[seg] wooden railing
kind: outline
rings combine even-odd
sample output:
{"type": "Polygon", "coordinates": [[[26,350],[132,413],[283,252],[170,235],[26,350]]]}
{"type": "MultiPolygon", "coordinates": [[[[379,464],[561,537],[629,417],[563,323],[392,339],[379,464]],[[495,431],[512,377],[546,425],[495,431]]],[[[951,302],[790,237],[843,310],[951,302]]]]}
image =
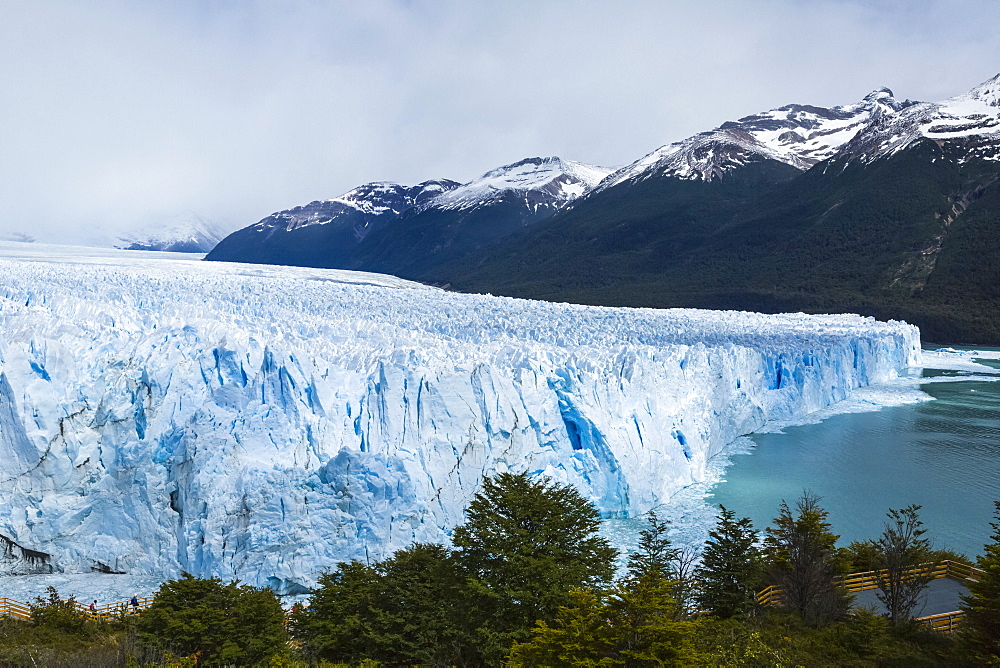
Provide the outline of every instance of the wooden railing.
{"type": "Polygon", "coordinates": [[[914,620],[932,630],[945,633],[951,633],[958,629],[965,615],[962,611],[951,612],[917,618],[914,620]]]}
{"type": "MultiPolygon", "coordinates": [[[[850,574],[839,580],[849,592],[856,592],[878,588],[878,576],[887,572],[884,570],[850,574]]],[[[918,577],[927,577],[934,579],[952,577],[950,569],[951,561],[942,561],[942,562],[922,564],[905,572],[905,576],[918,577]]]]}
{"type": "Polygon", "coordinates": [[[770,606],[779,606],[782,604],[781,597],[781,589],[772,585],[759,592],[756,597],[758,605],[767,607],[770,606]]]}
{"type": "Polygon", "coordinates": [[[13,618],[25,621],[30,621],[31,617],[30,607],[23,603],[11,599],[3,598],[0,601],[0,616],[13,618]]]}
{"type": "MultiPolygon", "coordinates": [[[[946,578],[961,582],[977,581],[984,572],[980,569],[961,563],[948,560],[926,563],[907,571],[907,575],[925,577],[933,579],[946,578]]],[[[961,611],[954,611],[940,614],[916,618],[915,621],[933,630],[948,633],[955,631],[960,625],[965,613],[961,611]]],[[[848,574],[839,580],[850,593],[878,588],[878,576],[886,572],[886,570],[848,574]]],[[[775,586],[769,586],[757,594],[757,603],[762,606],[778,606],[782,604],[781,589],[775,586]]]]}
{"type": "MultiPolygon", "coordinates": [[[[111,621],[150,607],[153,601],[153,597],[145,597],[137,600],[139,604],[136,609],[129,601],[125,601],[96,606],[93,612],[89,609],[89,605],[85,605],[79,602],[75,602],[76,609],[83,615],[104,621],[111,621]]],[[[8,598],[0,598],[0,617],[7,617],[24,621],[31,621],[31,605],[8,598]]]]}

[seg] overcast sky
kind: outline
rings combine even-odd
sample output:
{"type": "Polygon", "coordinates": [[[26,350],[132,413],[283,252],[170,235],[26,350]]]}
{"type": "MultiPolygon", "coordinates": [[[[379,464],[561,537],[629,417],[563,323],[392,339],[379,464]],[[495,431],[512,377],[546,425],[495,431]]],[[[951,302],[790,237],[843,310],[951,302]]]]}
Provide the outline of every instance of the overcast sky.
{"type": "Polygon", "coordinates": [[[0,0],[0,232],[26,232],[41,240],[78,236],[97,228],[137,227],[194,211],[235,228],[251,224],[273,211],[336,195],[371,179],[413,183],[434,177],[466,181],[494,167],[531,156],[552,155],[607,166],[624,165],[660,146],[741,116],[793,102],[830,106],[854,102],[876,87],[888,86],[901,98],[939,100],[965,91],[1000,71],[1000,1],[748,0],[721,1],[443,0],[266,1],[238,0],[0,0]]]}

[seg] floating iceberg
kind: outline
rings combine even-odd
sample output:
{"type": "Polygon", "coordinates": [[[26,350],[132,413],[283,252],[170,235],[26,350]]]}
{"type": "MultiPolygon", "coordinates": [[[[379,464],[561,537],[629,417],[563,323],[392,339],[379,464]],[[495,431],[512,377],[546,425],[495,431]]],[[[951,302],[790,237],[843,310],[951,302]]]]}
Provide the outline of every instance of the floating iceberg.
{"type": "Polygon", "coordinates": [[[909,324],[853,316],[764,315],[735,312],[602,308],[453,293],[385,276],[329,270],[199,262],[163,254],[0,243],[0,530],[7,555],[0,565],[7,573],[104,571],[171,577],[182,571],[271,585],[280,593],[297,593],[340,559],[378,559],[413,541],[445,541],[484,476],[494,472],[526,470],[575,485],[609,517],[635,517],[706,475],[708,460],[728,443],[772,420],[788,420],[845,399],[856,388],[889,380],[920,359],[919,332],[909,324]]]}

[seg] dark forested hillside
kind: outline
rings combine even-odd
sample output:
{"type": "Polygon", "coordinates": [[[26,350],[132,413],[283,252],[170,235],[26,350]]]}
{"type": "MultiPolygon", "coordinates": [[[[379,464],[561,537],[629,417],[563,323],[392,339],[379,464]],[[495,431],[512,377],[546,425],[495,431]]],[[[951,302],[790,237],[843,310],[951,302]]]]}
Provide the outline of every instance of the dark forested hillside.
{"type": "Polygon", "coordinates": [[[510,235],[552,215],[553,209],[546,207],[539,209],[526,207],[523,198],[508,192],[487,206],[464,209],[445,209],[431,208],[405,216],[368,236],[355,250],[349,267],[410,278],[434,281],[437,267],[446,263],[467,261],[479,257],[482,252],[510,235]]]}

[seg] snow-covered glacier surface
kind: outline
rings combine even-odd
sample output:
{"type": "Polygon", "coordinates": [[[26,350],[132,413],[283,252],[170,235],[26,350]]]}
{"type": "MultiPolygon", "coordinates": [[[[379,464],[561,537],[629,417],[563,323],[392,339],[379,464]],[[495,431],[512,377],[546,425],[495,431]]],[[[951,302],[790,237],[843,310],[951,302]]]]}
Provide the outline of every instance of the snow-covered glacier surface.
{"type": "Polygon", "coordinates": [[[377,559],[413,541],[445,541],[485,474],[525,470],[574,484],[609,517],[637,516],[707,475],[709,459],[733,440],[773,420],[788,420],[845,399],[857,388],[892,380],[905,367],[919,363],[919,333],[910,325],[853,316],[762,315],[732,312],[601,308],[452,293],[384,276],[327,270],[200,262],[167,254],[54,247],[0,243],[0,552],[0,567],[10,573],[115,571],[168,578],[184,571],[270,585],[283,594],[309,587],[320,570],[350,557],[377,559]]]}

